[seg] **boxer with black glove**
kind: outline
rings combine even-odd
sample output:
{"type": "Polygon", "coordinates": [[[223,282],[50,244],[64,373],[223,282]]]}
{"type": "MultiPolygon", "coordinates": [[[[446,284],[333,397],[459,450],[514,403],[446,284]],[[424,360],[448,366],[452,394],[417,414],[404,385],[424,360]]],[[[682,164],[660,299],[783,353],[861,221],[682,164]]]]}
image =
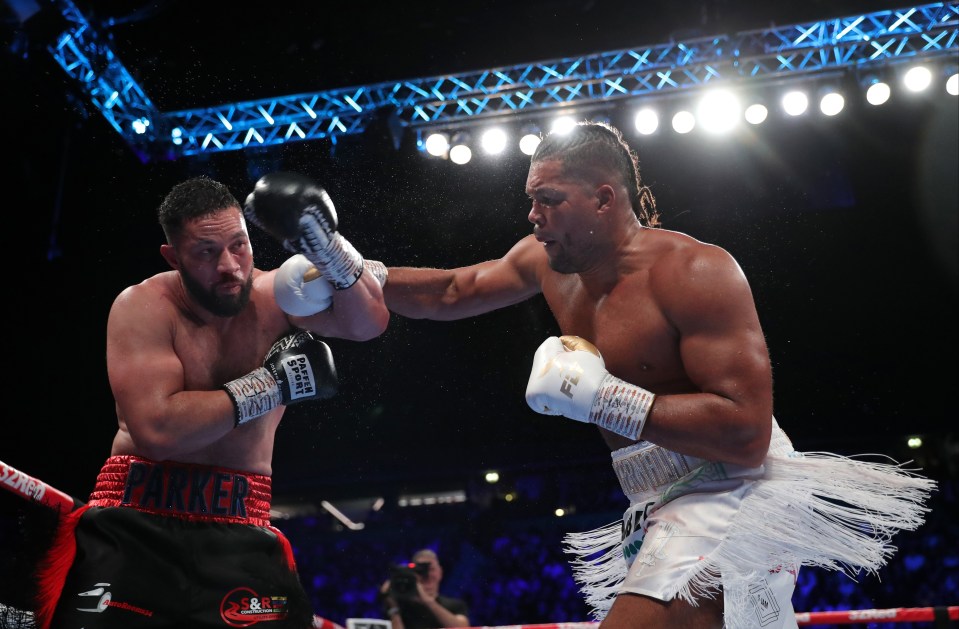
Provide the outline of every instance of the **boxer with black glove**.
{"type": "Polygon", "coordinates": [[[311,179],[298,173],[276,172],[260,177],[244,205],[244,215],[248,221],[258,226],[282,243],[283,247],[292,253],[304,255],[337,290],[347,289],[359,279],[364,269],[364,258],[338,231],[338,216],[328,193],[311,179]]]}
{"type": "Polygon", "coordinates": [[[282,337],[274,343],[264,359],[263,366],[241,377],[226,383],[223,387],[230,396],[235,408],[235,425],[238,426],[263,415],[280,405],[286,405],[316,399],[328,399],[338,391],[338,380],[330,348],[306,331],[298,331],[282,337]]]}

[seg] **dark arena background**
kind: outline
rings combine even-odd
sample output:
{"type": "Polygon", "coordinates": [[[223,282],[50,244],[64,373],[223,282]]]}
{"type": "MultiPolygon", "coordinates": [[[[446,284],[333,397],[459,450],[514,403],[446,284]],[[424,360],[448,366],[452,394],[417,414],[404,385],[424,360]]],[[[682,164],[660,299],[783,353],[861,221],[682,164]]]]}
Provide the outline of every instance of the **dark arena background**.
{"type": "MultiPolygon", "coordinates": [[[[642,177],[656,195],[664,226],[722,246],[737,258],[751,283],[774,366],[776,417],[799,450],[880,454],[910,464],[938,482],[925,525],[894,540],[899,549],[879,575],[846,576],[814,569],[801,571],[793,602],[797,612],[959,606],[957,291],[959,285],[957,3],[807,2],[564,0],[391,3],[301,3],[278,0],[244,10],[238,3],[8,0],[2,4],[2,138],[10,144],[3,179],[8,404],[0,432],[0,460],[83,501],[108,453],[117,426],[105,370],[105,324],[111,301],[123,288],[165,269],[155,209],[172,184],[199,173],[221,180],[242,200],[262,173],[289,169],[312,176],[331,193],[343,232],[364,256],[392,265],[457,266],[500,256],[531,229],[524,186],[529,160],[515,143],[527,126],[544,130],[557,115],[613,122],[638,152],[642,177]],[[740,124],[724,135],[673,130],[670,117],[719,85],[768,105],[765,122],[740,124]],[[344,110],[315,124],[280,120],[286,94],[323,109],[333,94],[344,110]],[[473,159],[462,165],[422,149],[431,132],[468,136],[473,159]],[[771,47],[735,56],[713,36],[775,38],[781,30],[793,38],[771,47]],[[498,124],[510,138],[502,154],[486,155],[478,144],[481,132],[498,124]],[[255,123],[238,115],[232,134],[207,132],[191,110],[224,127],[229,112],[261,112],[255,123]],[[471,78],[504,75],[458,95],[449,79],[430,93],[430,77],[471,78]],[[809,110],[791,117],[778,100],[792,88],[808,94],[809,110]],[[924,91],[908,92],[903,83],[914,64],[929,69],[932,81],[924,91]],[[845,108],[831,117],[818,110],[826,86],[845,95],[845,108]],[[880,106],[867,103],[864,90],[874,79],[887,82],[892,96],[880,106]],[[660,111],[659,127],[646,136],[633,121],[643,106],[660,111]],[[395,84],[412,102],[391,107],[381,87],[395,84]],[[542,88],[516,88],[514,77],[543,76],[542,88]],[[835,25],[856,26],[806,33],[786,25],[835,25]],[[64,32],[74,32],[75,51],[55,48],[64,32]],[[855,46],[841,43],[856,30],[864,34],[855,46]]],[[[562,535],[619,519],[626,505],[595,427],[531,412],[523,397],[533,352],[544,338],[558,331],[541,298],[499,311],[459,322],[415,321],[394,314],[384,335],[365,344],[329,339],[342,383],[336,399],[290,408],[278,432],[274,460],[274,523],[290,537],[315,613],[343,625],[348,618],[383,618],[375,594],[391,568],[424,546],[436,549],[446,572],[441,591],[468,601],[473,626],[591,621],[561,548],[562,535]]],[[[37,508],[8,492],[0,492],[0,605],[27,606],[29,522],[37,508]]],[[[257,231],[252,234],[258,267],[275,268],[286,256],[281,248],[257,231]]],[[[934,622],[870,622],[870,627],[932,627],[934,622]]]]}

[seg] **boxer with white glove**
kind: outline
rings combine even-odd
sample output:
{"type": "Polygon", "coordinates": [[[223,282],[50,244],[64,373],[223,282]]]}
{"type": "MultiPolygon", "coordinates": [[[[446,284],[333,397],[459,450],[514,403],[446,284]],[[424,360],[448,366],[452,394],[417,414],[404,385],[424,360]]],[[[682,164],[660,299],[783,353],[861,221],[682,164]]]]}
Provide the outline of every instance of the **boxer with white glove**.
{"type": "Polygon", "coordinates": [[[265,175],[258,180],[245,202],[243,211],[246,218],[281,242],[284,248],[292,253],[304,255],[337,290],[349,288],[359,279],[364,269],[364,258],[338,231],[337,213],[327,192],[308,177],[296,173],[278,172],[265,175]]]}
{"type": "Polygon", "coordinates": [[[241,377],[226,383],[223,387],[230,396],[235,408],[235,425],[238,426],[263,415],[279,406],[317,399],[328,399],[338,391],[338,380],[330,349],[325,343],[314,338],[310,332],[298,331],[282,337],[274,343],[264,359],[263,366],[241,377]]]}
{"type": "Polygon", "coordinates": [[[592,343],[576,336],[548,337],[536,351],[526,393],[526,401],[535,412],[548,415],[561,415],[578,421],[595,424],[607,430],[634,440],[640,440],[644,425],[655,398],[653,393],[615,377],[606,370],[604,361],[598,350],[592,343]]]}
{"type": "Polygon", "coordinates": [[[303,317],[310,316],[326,310],[332,304],[333,288],[310,261],[303,254],[296,254],[284,262],[277,270],[274,276],[274,297],[279,307],[287,314],[303,317]]]}

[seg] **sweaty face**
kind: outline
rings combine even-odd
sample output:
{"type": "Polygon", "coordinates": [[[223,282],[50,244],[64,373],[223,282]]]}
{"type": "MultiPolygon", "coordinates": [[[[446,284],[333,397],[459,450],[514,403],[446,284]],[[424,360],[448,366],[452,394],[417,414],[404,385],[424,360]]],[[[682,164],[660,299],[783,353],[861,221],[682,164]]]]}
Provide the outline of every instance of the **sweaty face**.
{"type": "Polygon", "coordinates": [[[176,246],[180,274],[188,294],[201,306],[215,315],[223,317],[235,316],[249,303],[252,286],[253,258],[245,223],[238,208],[232,208],[189,222],[176,246]]]}
{"type": "Polygon", "coordinates": [[[532,205],[527,219],[534,225],[534,236],[544,247],[550,267],[555,271],[566,274],[582,272],[588,269],[595,249],[594,229],[596,225],[596,213],[599,203],[592,187],[581,180],[571,178],[564,174],[560,161],[555,160],[533,162],[528,175],[526,190],[532,205]]]}

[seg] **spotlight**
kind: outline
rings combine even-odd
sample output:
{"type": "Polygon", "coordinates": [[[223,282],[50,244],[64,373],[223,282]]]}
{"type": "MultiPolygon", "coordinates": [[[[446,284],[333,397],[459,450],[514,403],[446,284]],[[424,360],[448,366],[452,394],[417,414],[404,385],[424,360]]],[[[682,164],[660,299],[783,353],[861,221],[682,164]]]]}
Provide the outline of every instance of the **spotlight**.
{"type": "Polygon", "coordinates": [[[528,133],[519,140],[519,147],[522,152],[527,155],[533,155],[541,140],[538,134],[528,133]]]}
{"type": "Polygon", "coordinates": [[[484,151],[489,154],[493,155],[501,153],[505,150],[507,143],[507,137],[506,132],[502,129],[497,127],[485,131],[481,136],[480,143],[484,151]]]}
{"type": "Polygon", "coordinates": [[[690,133],[695,126],[695,118],[691,112],[683,110],[675,114],[672,119],[672,126],[675,132],[682,134],[690,133]]]}
{"type": "Polygon", "coordinates": [[[765,121],[768,115],[768,111],[765,105],[758,103],[749,106],[745,111],[744,117],[749,124],[758,125],[765,121]]]}
{"type": "Polygon", "coordinates": [[[146,133],[150,124],[150,119],[143,117],[134,120],[131,125],[133,130],[136,134],[141,135],[146,133]]]}
{"type": "Polygon", "coordinates": [[[907,71],[903,78],[903,85],[910,91],[915,92],[919,92],[928,88],[932,81],[932,72],[925,66],[914,66],[907,71]]]}
{"type": "Polygon", "coordinates": [[[439,157],[440,156],[444,156],[450,148],[449,137],[446,133],[436,132],[438,133],[432,133],[425,139],[425,147],[427,152],[431,155],[439,157]]]}
{"type": "Polygon", "coordinates": [[[959,95],[959,67],[954,65],[950,65],[943,69],[943,75],[947,77],[945,84],[947,93],[954,96],[959,95]]]}
{"type": "Polygon", "coordinates": [[[785,94],[782,99],[782,105],[785,112],[791,116],[799,116],[806,112],[808,105],[808,96],[803,92],[796,89],[785,94]]]}
{"type": "Polygon", "coordinates": [[[560,116],[554,120],[551,126],[551,132],[561,133],[559,134],[567,133],[573,129],[576,125],[575,120],[569,116],[560,116]]]}
{"type": "Polygon", "coordinates": [[[471,150],[467,144],[469,137],[466,133],[457,133],[453,138],[451,143],[452,145],[449,151],[449,159],[456,164],[461,165],[468,163],[471,160],[472,154],[471,150]]]}
{"type": "Polygon", "coordinates": [[[879,105],[883,104],[889,100],[891,93],[890,88],[888,84],[878,79],[873,79],[868,82],[868,87],[866,91],[866,100],[872,105],[879,105]]]}
{"type": "Polygon", "coordinates": [[[646,107],[637,112],[635,119],[635,126],[638,132],[644,135],[649,135],[655,132],[659,123],[657,114],[653,109],[646,107]]]}
{"type": "Polygon", "coordinates": [[[698,107],[698,119],[704,130],[714,133],[722,133],[730,130],[738,123],[742,108],[737,98],[732,92],[725,90],[716,90],[704,95],[698,107]]]}
{"type": "Polygon", "coordinates": [[[521,136],[519,143],[520,150],[525,154],[532,156],[541,140],[541,130],[538,125],[530,123],[523,125],[520,132],[521,136]]]}
{"type": "Polygon", "coordinates": [[[843,96],[833,89],[828,89],[822,96],[819,103],[820,111],[827,116],[834,116],[841,112],[844,106],[844,100],[843,96]]]}

